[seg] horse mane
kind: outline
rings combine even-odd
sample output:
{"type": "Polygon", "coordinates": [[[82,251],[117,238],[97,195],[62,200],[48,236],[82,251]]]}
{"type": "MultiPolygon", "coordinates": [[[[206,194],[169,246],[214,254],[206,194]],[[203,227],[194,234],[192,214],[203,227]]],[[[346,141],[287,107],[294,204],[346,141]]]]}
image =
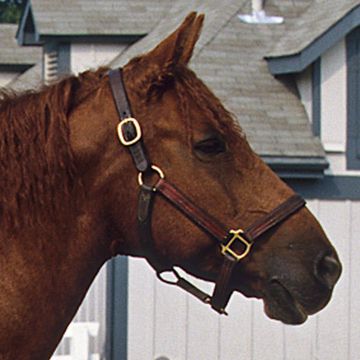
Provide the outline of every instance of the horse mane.
{"type": "Polygon", "coordinates": [[[69,131],[68,116],[73,107],[84,98],[99,84],[99,80],[104,72],[104,68],[94,72],[87,72],[77,77],[71,76],[49,86],[45,86],[39,91],[28,91],[21,93],[2,91],[0,96],[0,227],[13,229],[38,223],[43,217],[58,216],[60,207],[69,206],[72,191],[76,185],[76,168],[74,158],[69,139],[69,131]]]}

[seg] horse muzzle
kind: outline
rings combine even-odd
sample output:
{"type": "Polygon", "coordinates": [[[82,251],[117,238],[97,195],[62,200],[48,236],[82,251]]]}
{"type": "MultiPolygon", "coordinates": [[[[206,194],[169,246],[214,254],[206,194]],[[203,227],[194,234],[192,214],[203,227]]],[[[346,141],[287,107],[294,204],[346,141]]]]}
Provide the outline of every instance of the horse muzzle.
{"type": "Polygon", "coordinates": [[[336,254],[325,253],[317,257],[314,262],[313,272],[308,274],[302,272],[299,268],[292,269],[290,264],[287,273],[283,273],[278,275],[272,275],[265,285],[263,291],[264,309],[266,314],[271,318],[282,321],[287,324],[302,324],[311,315],[319,311],[326,306],[331,297],[333,289],[341,274],[342,268],[340,263],[336,254]]]}

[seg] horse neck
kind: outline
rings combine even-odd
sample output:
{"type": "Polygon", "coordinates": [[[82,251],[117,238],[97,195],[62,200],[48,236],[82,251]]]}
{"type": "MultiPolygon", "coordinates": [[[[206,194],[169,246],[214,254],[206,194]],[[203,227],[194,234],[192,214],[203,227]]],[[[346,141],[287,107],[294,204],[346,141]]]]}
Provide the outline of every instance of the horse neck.
{"type": "Polygon", "coordinates": [[[45,222],[36,228],[17,231],[15,235],[1,234],[0,274],[0,359],[44,359],[50,357],[67,326],[70,322],[97,272],[106,259],[106,254],[99,241],[101,228],[94,226],[94,220],[90,214],[84,213],[78,216],[67,216],[66,228],[57,224],[49,224],[45,222]]]}

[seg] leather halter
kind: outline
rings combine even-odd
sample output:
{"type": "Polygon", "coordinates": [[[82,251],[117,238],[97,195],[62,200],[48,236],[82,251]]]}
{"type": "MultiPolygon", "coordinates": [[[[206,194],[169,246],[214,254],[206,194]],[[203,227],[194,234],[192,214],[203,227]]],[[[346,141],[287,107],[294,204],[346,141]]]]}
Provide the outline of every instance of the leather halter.
{"type": "Polygon", "coordinates": [[[236,265],[249,254],[254,241],[266,232],[292,215],[305,205],[305,201],[298,195],[293,195],[280,205],[267,214],[261,217],[246,229],[230,230],[193,203],[186,195],[165,179],[163,172],[156,166],[152,165],[148,158],[142,139],[141,128],[137,120],[132,115],[122,76],[122,68],[109,71],[110,84],[114,100],[120,119],[117,129],[119,139],[122,145],[128,148],[139,174],[138,180],[140,187],[137,218],[139,227],[139,233],[146,259],[155,270],[159,279],[166,283],[178,286],[190,293],[205,303],[210,304],[212,308],[221,314],[226,314],[225,309],[233,290],[230,285],[231,276],[236,265]],[[173,266],[164,259],[160,259],[155,250],[152,235],[151,224],[153,201],[156,194],[159,194],[201,229],[218,242],[223,259],[223,264],[220,270],[212,297],[208,295],[180,276],[173,266]],[[142,176],[153,172],[157,173],[160,179],[152,186],[144,185],[142,176]],[[163,277],[163,272],[172,272],[175,280],[168,280],[163,277]]]}

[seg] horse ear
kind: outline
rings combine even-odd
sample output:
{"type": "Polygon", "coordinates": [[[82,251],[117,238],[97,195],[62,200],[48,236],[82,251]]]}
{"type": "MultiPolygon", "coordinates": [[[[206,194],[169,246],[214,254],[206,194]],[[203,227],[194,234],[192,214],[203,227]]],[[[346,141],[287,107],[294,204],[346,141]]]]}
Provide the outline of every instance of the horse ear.
{"type": "Polygon", "coordinates": [[[170,35],[147,54],[147,57],[154,61],[163,67],[180,64],[186,65],[190,60],[196,43],[200,35],[204,19],[204,14],[199,15],[195,12],[191,12],[184,20],[180,26],[170,35]]]}

